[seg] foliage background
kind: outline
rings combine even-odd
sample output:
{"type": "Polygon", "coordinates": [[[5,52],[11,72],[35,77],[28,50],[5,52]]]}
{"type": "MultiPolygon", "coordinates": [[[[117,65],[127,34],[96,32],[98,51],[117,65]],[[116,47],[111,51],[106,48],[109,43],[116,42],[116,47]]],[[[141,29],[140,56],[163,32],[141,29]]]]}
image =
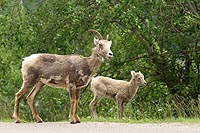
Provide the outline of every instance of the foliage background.
{"type": "MultiPolygon", "coordinates": [[[[15,94],[20,88],[22,83],[21,74],[21,63],[24,57],[34,53],[79,54],[86,56],[90,56],[93,45],[93,34],[87,32],[88,29],[96,29],[105,37],[108,33],[113,42],[112,49],[114,55],[113,59],[104,62],[96,75],[101,75],[119,79],[130,80],[130,70],[140,71],[144,74],[148,84],[145,88],[140,88],[135,97],[127,104],[124,115],[124,119],[160,119],[184,117],[200,117],[200,110],[199,100],[200,89],[200,69],[199,65],[200,49],[200,2],[197,0],[177,0],[173,1],[169,0],[151,0],[147,1],[133,0],[124,0],[122,1],[112,0],[17,0],[1,0],[0,3],[0,113],[0,119],[11,118],[14,104],[14,98],[15,94]]],[[[44,121],[55,121],[68,119],[69,105],[69,101],[68,92],[63,89],[54,89],[46,86],[43,92],[36,98],[36,105],[39,113],[44,121]]],[[[117,108],[114,102],[108,99],[103,99],[97,109],[98,113],[100,117],[117,117],[117,108]]],[[[90,114],[88,106],[93,97],[89,87],[81,93],[81,100],[79,106],[79,116],[90,118],[90,114]]],[[[20,117],[27,121],[33,121],[32,116],[25,97],[20,105],[20,117]]]]}

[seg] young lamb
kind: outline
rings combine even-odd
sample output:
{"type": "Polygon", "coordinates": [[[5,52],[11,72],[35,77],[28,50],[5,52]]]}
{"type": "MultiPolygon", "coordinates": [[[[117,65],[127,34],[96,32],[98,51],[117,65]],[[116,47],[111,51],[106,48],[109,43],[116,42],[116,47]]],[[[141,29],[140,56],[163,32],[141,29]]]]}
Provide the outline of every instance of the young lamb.
{"type": "Polygon", "coordinates": [[[146,81],[144,79],[144,75],[140,72],[131,71],[132,78],[131,79],[128,83],[128,81],[112,79],[107,77],[97,76],[99,77],[92,78],[91,85],[91,89],[94,94],[94,97],[89,106],[90,106],[91,114],[92,118],[97,118],[96,107],[97,103],[104,97],[107,97],[112,99],[117,102],[118,106],[118,118],[120,119],[122,118],[123,110],[124,103],[126,103],[132,99],[136,93],[139,87],[140,86],[144,86],[146,85],[146,81]]]}

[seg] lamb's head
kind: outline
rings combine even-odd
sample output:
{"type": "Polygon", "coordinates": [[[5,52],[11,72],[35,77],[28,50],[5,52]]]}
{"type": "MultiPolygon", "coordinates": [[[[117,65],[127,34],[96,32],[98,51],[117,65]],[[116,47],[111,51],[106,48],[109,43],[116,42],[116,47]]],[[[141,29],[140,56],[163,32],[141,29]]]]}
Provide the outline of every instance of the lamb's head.
{"type": "Polygon", "coordinates": [[[145,86],[146,84],[146,80],[145,82],[144,75],[139,71],[140,72],[131,71],[132,79],[131,79],[133,83],[139,86],[145,86]]]}
{"type": "Polygon", "coordinates": [[[94,37],[94,43],[96,47],[95,48],[96,55],[100,56],[100,57],[108,59],[113,57],[113,53],[110,48],[111,48],[112,43],[113,42],[108,40],[108,34],[106,38],[107,39],[103,39],[102,35],[97,31],[95,30],[89,30],[87,31],[92,32],[97,33],[95,34],[99,37],[97,38],[94,37]]]}

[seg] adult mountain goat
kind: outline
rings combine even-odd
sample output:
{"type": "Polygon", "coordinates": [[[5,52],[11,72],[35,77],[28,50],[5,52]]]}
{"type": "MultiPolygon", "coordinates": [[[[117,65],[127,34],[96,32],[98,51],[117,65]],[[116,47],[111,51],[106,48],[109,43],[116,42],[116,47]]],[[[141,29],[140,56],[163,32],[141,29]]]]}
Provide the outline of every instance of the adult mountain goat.
{"type": "Polygon", "coordinates": [[[99,76],[92,79],[91,84],[91,89],[94,94],[94,97],[90,104],[91,115],[94,119],[95,118],[97,117],[96,108],[97,103],[104,97],[112,98],[113,100],[117,102],[118,106],[118,118],[120,119],[122,118],[123,110],[123,105],[128,102],[133,98],[137,91],[139,87],[139,86],[143,86],[147,83],[146,82],[144,79],[144,75],[140,72],[131,71],[132,78],[131,79],[128,83],[128,81],[112,79],[111,78],[99,76]]]}
{"type": "Polygon", "coordinates": [[[15,103],[13,116],[16,123],[21,122],[18,115],[19,111],[19,104],[22,96],[26,94],[30,88],[32,88],[31,92],[28,94],[27,99],[29,105],[33,116],[36,122],[43,122],[36,110],[34,101],[35,97],[42,88],[46,85],[58,88],[68,88],[70,97],[70,104],[69,119],[71,124],[80,123],[80,119],[78,116],[78,105],[80,97],[79,93],[80,89],[86,87],[94,74],[98,69],[102,63],[105,58],[111,58],[113,55],[112,51],[110,50],[112,42],[108,40],[108,35],[106,39],[103,39],[101,34],[95,30],[89,30],[89,32],[95,32],[99,39],[94,38],[94,42],[95,46],[92,51],[92,55],[88,57],[83,57],[79,55],[68,55],[46,54],[34,54],[30,56],[25,58],[22,64],[22,70],[23,83],[21,89],[16,93],[15,98],[15,103]]]}

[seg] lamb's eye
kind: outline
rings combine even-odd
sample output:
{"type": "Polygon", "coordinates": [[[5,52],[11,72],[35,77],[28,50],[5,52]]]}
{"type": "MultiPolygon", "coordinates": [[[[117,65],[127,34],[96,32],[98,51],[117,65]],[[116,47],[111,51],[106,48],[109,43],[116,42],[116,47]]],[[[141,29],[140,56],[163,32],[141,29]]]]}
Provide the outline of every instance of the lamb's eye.
{"type": "Polygon", "coordinates": [[[140,78],[139,76],[138,80],[142,79],[140,78]]]}

